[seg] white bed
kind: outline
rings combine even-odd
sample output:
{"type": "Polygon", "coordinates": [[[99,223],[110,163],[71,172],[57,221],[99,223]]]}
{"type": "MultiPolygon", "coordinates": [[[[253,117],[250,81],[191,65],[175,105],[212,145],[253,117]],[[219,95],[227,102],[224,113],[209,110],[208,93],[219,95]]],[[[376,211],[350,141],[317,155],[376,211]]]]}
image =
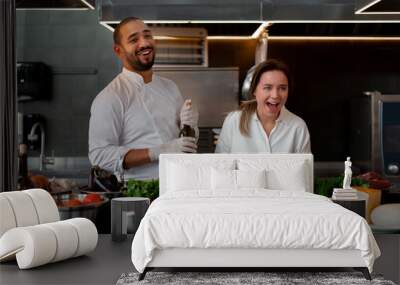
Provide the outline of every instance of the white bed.
{"type": "Polygon", "coordinates": [[[160,197],[153,202],[142,221],[134,238],[132,246],[132,262],[143,278],[146,272],[156,267],[229,267],[246,268],[263,267],[352,267],[362,270],[366,278],[370,278],[374,260],[381,254],[366,220],[321,196],[313,194],[313,158],[310,154],[165,154],[160,156],[160,197]]]}

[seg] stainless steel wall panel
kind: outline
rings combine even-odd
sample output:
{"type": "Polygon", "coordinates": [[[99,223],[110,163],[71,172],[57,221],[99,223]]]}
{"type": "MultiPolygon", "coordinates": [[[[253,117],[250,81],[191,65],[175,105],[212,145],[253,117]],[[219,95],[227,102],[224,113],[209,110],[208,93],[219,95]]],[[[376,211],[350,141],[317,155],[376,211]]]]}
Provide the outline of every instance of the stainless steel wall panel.
{"type": "Polygon", "coordinates": [[[231,68],[181,68],[177,69],[159,68],[155,69],[156,74],[170,79],[176,83],[185,99],[192,99],[193,105],[198,109],[200,117],[199,122],[200,127],[221,127],[225,117],[230,111],[237,109],[239,105],[238,84],[239,69],[235,67],[231,68]]]}

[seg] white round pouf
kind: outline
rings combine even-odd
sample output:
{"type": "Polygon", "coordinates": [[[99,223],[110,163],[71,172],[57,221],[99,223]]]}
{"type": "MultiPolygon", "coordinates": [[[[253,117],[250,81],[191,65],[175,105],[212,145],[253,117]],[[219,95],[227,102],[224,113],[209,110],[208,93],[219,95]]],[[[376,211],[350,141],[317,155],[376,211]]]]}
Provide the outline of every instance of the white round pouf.
{"type": "Polygon", "coordinates": [[[400,229],[400,203],[395,203],[397,204],[384,204],[377,207],[372,211],[371,215],[371,219],[374,225],[377,226],[387,228],[396,229],[400,229]]]}

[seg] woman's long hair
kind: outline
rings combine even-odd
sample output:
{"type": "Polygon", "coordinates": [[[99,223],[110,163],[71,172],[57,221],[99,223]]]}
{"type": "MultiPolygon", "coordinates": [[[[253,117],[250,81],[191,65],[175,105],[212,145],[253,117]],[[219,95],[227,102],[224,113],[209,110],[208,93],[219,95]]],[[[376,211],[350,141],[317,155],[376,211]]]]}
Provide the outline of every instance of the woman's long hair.
{"type": "Polygon", "coordinates": [[[241,112],[240,123],[239,127],[241,134],[245,136],[249,136],[249,128],[251,116],[253,115],[257,108],[257,102],[254,94],[262,74],[269,71],[275,71],[275,70],[283,72],[287,78],[289,86],[291,86],[291,79],[289,70],[286,64],[280,61],[273,59],[271,59],[260,63],[256,68],[254,72],[249,91],[249,100],[242,102],[240,108],[241,112]]]}

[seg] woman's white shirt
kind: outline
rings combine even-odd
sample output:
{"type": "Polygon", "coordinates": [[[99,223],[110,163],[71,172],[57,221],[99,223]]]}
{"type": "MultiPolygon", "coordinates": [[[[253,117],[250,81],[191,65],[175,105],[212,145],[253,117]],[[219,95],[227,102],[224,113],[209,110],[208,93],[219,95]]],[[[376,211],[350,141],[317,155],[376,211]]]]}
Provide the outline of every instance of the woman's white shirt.
{"type": "Polygon", "coordinates": [[[126,178],[147,179],[158,179],[158,162],[154,162],[124,170],[122,166],[124,157],[130,149],[142,149],[159,145],[177,138],[179,134],[179,119],[180,109],[183,104],[183,99],[175,83],[169,80],[153,74],[152,81],[146,84],[141,76],[124,68],[122,72],[103,90],[98,94],[92,104],[89,128],[89,158],[92,163],[117,174],[124,173],[126,178]]]}
{"type": "Polygon", "coordinates": [[[242,111],[235,111],[230,113],[225,120],[219,137],[215,152],[218,153],[311,153],[310,141],[310,137],[307,126],[302,119],[283,107],[274,127],[268,137],[260,121],[255,113],[251,116],[249,126],[249,136],[242,135],[239,128],[240,122],[240,118],[242,111]]]}

